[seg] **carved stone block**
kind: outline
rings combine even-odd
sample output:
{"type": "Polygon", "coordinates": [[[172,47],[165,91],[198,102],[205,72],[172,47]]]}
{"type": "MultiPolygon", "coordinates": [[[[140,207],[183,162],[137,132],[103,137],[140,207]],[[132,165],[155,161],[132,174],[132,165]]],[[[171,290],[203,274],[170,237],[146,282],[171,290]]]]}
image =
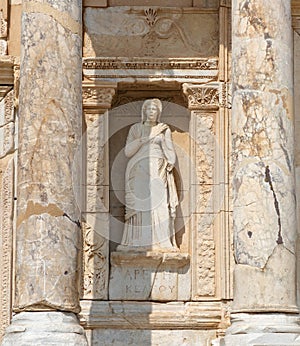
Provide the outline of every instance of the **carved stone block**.
{"type": "Polygon", "coordinates": [[[110,279],[110,287],[109,298],[112,300],[151,300],[165,301],[174,300],[190,300],[190,291],[188,290],[190,278],[189,261],[189,255],[178,253],[158,253],[152,252],[142,253],[126,252],[122,253],[121,251],[112,253],[111,258],[112,265],[110,279]]]}
{"type": "Polygon", "coordinates": [[[84,214],[83,229],[83,271],[82,298],[87,299],[107,299],[108,293],[108,272],[109,268],[108,251],[109,242],[108,238],[109,224],[108,215],[104,213],[102,214],[84,214]]]}
{"type": "Polygon", "coordinates": [[[12,275],[11,271],[12,261],[13,228],[14,198],[14,157],[8,157],[7,160],[0,160],[0,206],[1,204],[0,213],[0,246],[1,248],[0,267],[0,338],[4,335],[5,329],[9,324],[11,316],[11,295],[12,275]]]}
{"type": "Polygon", "coordinates": [[[86,30],[84,37],[84,56],[115,56],[138,57],[144,56],[161,57],[168,57],[172,56],[181,57],[218,56],[218,13],[201,13],[174,9],[151,7],[110,7],[106,9],[93,8],[87,8],[85,12],[84,19],[86,30]]]}

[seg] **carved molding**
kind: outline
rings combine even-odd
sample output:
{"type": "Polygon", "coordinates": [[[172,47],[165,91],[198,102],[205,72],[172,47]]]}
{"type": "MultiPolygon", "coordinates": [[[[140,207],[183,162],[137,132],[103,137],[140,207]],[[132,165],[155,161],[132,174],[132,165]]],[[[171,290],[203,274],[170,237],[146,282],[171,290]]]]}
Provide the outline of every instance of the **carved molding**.
{"type": "Polygon", "coordinates": [[[111,302],[90,301],[86,300],[81,302],[82,311],[79,315],[81,324],[86,328],[104,328],[149,329],[181,329],[185,328],[202,329],[215,329],[228,326],[229,322],[225,312],[226,307],[219,302],[175,302],[169,303],[135,302],[109,301],[111,302]]]}
{"type": "MultiPolygon", "coordinates": [[[[7,56],[3,56],[1,57],[0,58],[0,82],[1,90],[4,86],[4,88],[8,86],[13,86],[14,82],[14,73],[13,69],[14,65],[14,59],[11,57],[7,56]]],[[[0,95],[1,97],[1,93],[0,95]]]]}
{"type": "Polygon", "coordinates": [[[218,59],[216,58],[172,58],[171,59],[157,58],[113,58],[106,57],[104,58],[85,58],[83,61],[83,69],[99,69],[104,70],[111,69],[155,69],[159,70],[174,69],[182,69],[205,70],[218,70],[218,59]]]}
{"type": "Polygon", "coordinates": [[[150,82],[153,86],[156,82],[161,85],[162,80],[165,82],[188,83],[206,83],[217,80],[218,72],[218,58],[196,58],[192,59],[186,58],[175,58],[171,59],[159,58],[120,58],[86,58],[83,62],[83,72],[85,80],[95,80],[111,82],[133,83],[135,81],[146,83],[150,82]]]}
{"type": "Polygon", "coordinates": [[[99,84],[87,83],[83,83],[83,107],[86,108],[107,109],[111,109],[112,100],[116,90],[116,84],[99,84]]]}

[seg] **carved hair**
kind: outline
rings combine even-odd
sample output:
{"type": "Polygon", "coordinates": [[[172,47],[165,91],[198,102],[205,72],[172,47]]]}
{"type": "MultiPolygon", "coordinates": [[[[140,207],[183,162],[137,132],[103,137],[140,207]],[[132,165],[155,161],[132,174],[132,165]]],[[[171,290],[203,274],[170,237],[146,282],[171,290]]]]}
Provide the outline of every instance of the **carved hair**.
{"type": "Polygon", "coordinates": [[[152,103],[157,107],[158,111],[157,122],[160,122],[160,119],[162,111],[162,104],[160,100],[156,98],[152,99],[149,99],[145,100],[142,106],[142,123],[144,123],[145,122],[147,117],[145,111],[145,110],[148,105],[152,103]]]}

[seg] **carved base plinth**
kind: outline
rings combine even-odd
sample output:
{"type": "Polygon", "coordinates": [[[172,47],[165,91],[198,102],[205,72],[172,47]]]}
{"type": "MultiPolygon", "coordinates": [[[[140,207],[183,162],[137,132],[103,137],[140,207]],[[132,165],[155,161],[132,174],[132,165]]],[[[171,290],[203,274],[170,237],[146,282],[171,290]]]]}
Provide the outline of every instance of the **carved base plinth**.
{"type": "Polygon", "coordinates": [[[300,335],[299,316],[295,314],[271,313],[258,313],[248,314],[232,314],[232,325],[227,331],[224,340],[220,340],[220,346],[296,346],[300,346],[300,335]]]}
{"type": "Polygon", "coordinates": [[[111,254],[111,261],[112,265],[142,266],[146,267],[151,266],[163,265],[168,266],[183,267],[189,264],[190,260],[189,254],[176,252],[154,252],[150,251],[142,252],[130,252],[116,251],[111,254]]]}
{"type": "Polygon", "coordinates": [[[25,346],[33,345],[37,346],[54,345],[87,346],[87,341],[84,333],[84,329],[80,326],[77,318],[75,314],[71,313],[58,312],[52,311],[54,312],[22,312],[15,315],[12,319],[11,325],[6,329],[6,333],[1,346],[10,346],[14,345],[25,346]]]}
{"type": "Polygon", "coordinates": [[[189,265],[190,261],[189,255],[177,252],[134,252],[116,251],[111,254],[111,268],[109,288],[109,300],[152,300],[161,301],[190,300],[190,291],[185,288],[190,286],[190,282],[191,278],[189,265]]]}

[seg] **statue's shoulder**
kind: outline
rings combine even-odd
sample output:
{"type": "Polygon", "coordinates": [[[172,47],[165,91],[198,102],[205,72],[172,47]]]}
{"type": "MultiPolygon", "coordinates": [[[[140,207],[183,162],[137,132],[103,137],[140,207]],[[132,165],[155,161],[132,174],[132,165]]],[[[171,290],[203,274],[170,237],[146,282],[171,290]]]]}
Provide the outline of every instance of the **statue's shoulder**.
{"type": "Polygon", "coordinates": [[[140,137],[142,130],[142,126],[144,126],[140,123],[136,123],[134,124],[130,127],[129,134],[132,136],[136,137],[140,137]]]}

